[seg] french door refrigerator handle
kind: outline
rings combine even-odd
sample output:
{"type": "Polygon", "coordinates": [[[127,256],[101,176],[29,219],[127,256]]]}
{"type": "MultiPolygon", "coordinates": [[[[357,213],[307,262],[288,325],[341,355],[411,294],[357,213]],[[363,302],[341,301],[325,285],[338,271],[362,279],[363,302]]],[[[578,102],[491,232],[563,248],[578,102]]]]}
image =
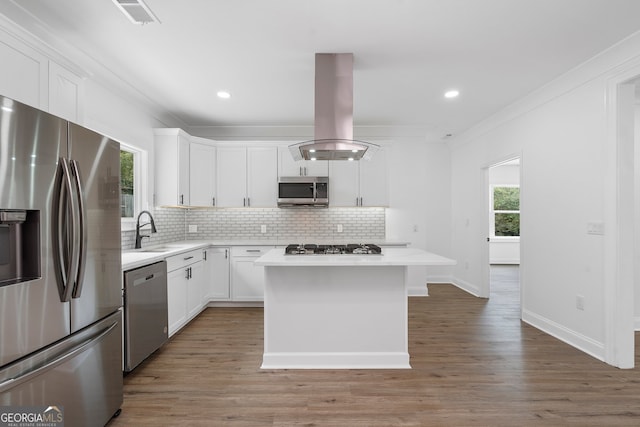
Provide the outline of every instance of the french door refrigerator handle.
{"type": "Polygon", "coordinates": [[[87,230],[86,213],[84,198],[84,193],[82,185],[80,170],[77,160],[71,160],[70,162],[73,175],[75,177],[75,181],[78,213],[79,247],[77,253],[77,267],[74,279],[75,279],[75,283],[72,295],[73,298],[80,298],[83,286],[84,270],[85,270],[87,249],[87,238],[88,234],[87,230]]]}
{"type": "Polygon", "coordinates": [[[65,354],[47,363],[27,372],[21,374],[17,377],[8,379],[0,383],[0,393],[10,389],[18,384],[28,381],[32,378],[69,360],[96,344],[112,331],[118,325],[118,321],[102,331],[93,336],[88,338],[65,354]]]}
{"type": "Polygon", "coordinates": [[[71,297],[72,286],[71,282],[71,278],[75,269],[74,263],[67,259],[74,260],[73,248],[66,259],[64,254],[69,239],[69,232],[73,233],[75,226],[75,220],[72,215],[71,223],[72,221],[71,231],[67,230],[67,235],[62,236],[61,225],[61,217],[67,213],[68,209],[68,205],[66,201],[71,197],[72,191],[72,186],[69,168],[66,158],[60,157],[58,160],[58,168],[55,179],[54,186],[52,213],[52,247],[54,255],[54,268],[56,275],[58,289],[61,302],[68,302],[71,297]]]}

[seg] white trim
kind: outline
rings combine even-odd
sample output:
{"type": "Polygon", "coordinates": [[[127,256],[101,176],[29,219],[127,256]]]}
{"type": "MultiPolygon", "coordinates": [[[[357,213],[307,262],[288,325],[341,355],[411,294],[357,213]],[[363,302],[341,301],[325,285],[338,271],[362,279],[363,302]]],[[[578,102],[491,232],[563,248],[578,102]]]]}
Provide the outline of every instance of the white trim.
{"type": "Polygon", "coordinates": [[[522,320],[528,324],[596,358],[604,362],[605,348],[603,343],[592,339],[551,320],[527,310],[522,310],[522,320]]]}
{"type": "MultiPolygon", "coordinates": [[[[480,287],[464,280],[459,278],[454,277],[451,282],[453,285],[470,294],[477,297],[483,297],[480,291],[480,287]]],[[[487,270],[488,268],[488,262],[487,264],[487,270]]]]}
{"type": "Polygon", "coordinates": [[[633,262],[635,256],[634,239],[634,228],[633,161],[633,140],[626,132],[633,124],[632,119],[624,115],[629,105],[633,105],[632,88],[626,83],[640,75],[640,57],[635,56],[634,60],[614,69],[606,83],[606,115],[607,135],[605,148],[604,215],[606,229],[611,231],[604,234],[604,305],[605,361],[610,364],[622,368],[633,368],[635,361],[634,308],[634,284],[635,280],[633,262]]]}
{"type": "Polygon", "coordinates": [[[291,352],[283,353],[265,352],[263,355],[263,361],[261,369],[412,369],[409,362],[410,358],[408,352],[368,352],[364,353],[356,352],[351,353],[347,352],[331,353],[333,352],[313,352],[295,353],[291,352]]]}

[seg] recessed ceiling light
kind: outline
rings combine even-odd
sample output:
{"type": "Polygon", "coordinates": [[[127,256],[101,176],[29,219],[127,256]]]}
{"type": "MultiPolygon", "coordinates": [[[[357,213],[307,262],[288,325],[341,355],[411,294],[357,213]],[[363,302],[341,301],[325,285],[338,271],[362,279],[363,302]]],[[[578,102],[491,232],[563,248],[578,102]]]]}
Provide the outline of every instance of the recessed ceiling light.
{"type": "Polygon", "coordinates": [[[348,161],[354,161],[354,158],[350,157],[349,159],[348,157],[348,161]]]}
{"type": "Polygon", "coordinates": [[[229,92],[225,91],[218,91],[217,94],[218,97],[222,99],[228,99],[232,96],[231,95],[229,92]]]}
{"type": "Polygon", "coordinates": [[[315,161],[318,159],[315,157],[311,157],[310,159],[311,161],[315,161]]]}
{"type": "Polygon", "coordinates": [[[454,89],[448,91],[444,93],[445,98],[455,98],[459,96],[459,91],[454,89]]]}
{"type": "Polygon", "coordinates": [[[311,153],[315,153],[317,151],[314,149],[309,149],[310,154],[311,153]]]}

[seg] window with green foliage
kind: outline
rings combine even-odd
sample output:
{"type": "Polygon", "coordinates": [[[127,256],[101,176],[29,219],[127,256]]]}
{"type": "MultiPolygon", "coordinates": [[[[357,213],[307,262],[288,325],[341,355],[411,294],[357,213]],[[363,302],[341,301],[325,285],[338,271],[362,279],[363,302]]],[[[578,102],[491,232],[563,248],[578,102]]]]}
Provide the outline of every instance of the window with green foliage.
{"type": "Polygon", "coordinates": [[[131,151],[121,150],[120,155],[121,183],[121,218],[133,218],[135,210],[134,195],[134,158],[135,154],[131,151]]]}
{"type": "Polygon", "coordinates": [[[520,236],[520,190],[518,186],[494,186],[492,189],[492,196],[493,236],[496,237],[515,237],[520,236]]]}

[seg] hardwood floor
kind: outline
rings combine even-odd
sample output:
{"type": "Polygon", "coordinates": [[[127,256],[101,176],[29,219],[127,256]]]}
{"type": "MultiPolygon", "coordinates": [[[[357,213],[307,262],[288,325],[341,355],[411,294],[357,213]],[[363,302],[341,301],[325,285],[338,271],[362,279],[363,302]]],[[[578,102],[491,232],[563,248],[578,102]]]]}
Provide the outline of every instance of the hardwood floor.
{"type": "Polygon", "coordinates": [[[259,369],[262,353],[262,308],[211,308],[204,312],[166,345],[125,378],[125,399],[120,416],[108,426],[489,426],[563,425],[640,426],[640,369],[620,370],[609,366],[521,322],[519,316],[517,284],[513,286],[513,272],[501,271],[493,278],[491,299],[478,299],[450,285],[429,285],[430,297],[413,297],[409,303],[409,338],[412,370],[300,370],[264,371],[259,369]]]}

